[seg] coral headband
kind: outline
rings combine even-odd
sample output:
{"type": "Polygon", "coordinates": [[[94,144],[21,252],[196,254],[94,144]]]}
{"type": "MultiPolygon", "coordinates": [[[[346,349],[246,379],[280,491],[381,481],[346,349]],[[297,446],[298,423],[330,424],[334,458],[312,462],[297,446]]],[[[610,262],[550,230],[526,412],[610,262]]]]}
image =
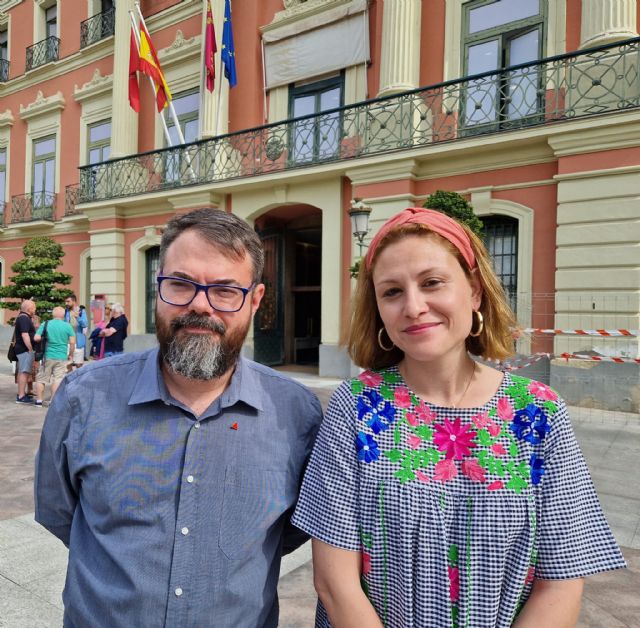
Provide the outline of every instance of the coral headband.
{"type": "Polygon", "coordinates": [[[367,255],[365,260],[367,269],[371,269],[373,260],[380,243],[388,233],[405,224],[424,224],[432,231],[447,239],[458,249],[465,260],[470,270],[476,267],[476,262],[470,240],[467,234],[457,221],[438,211],[424,208],[410,207],[397,214],[384,223],[370,243],[367,255]]]}

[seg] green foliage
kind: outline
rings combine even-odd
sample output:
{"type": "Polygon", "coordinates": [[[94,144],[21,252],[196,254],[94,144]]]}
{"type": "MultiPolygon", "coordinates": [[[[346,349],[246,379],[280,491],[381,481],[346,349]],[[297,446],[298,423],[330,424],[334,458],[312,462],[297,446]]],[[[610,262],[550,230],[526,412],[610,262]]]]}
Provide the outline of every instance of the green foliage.
{"type": "Polygon", "coordinates": [[[70,284],[72,276],[57,270],[65,254],[62,246],[50,238],[43,236],[31,238],[23,248],[24,257],[13,264],[11,268],[15,274],[10,278],[11,284],[0,288],[0,298],[18,299],[14,301],[0,301],[0,308],[18,311],[20,306],[20,299],[33,299],[36,303],[38,313],[44,321],[51,318],[50,312],[53,307],[64,304],[64,300],[73,292],[63,286],[70,284]]]}
{"type": "Polygon", "coordinates": [[[464,197],[456,192],[438,190],[430,195],[423,206],[426,208],[437,210],[465,224],[478,236],[482,238],[483,223],[475,214],[471,205],[464,197]]]}
{"type": "Polygon", "coordinates": [[[353,279],[357,279],[361,263],[362,263],[362,258],[356,260],[353,265],[349,267],[350,277],[353,279]]]}

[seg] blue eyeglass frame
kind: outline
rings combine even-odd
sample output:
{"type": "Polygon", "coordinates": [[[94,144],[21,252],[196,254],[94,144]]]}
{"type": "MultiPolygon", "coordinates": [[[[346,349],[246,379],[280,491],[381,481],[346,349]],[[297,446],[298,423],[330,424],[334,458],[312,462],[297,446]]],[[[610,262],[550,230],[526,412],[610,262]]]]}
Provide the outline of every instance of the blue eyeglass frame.
{"type": "Polygon", "coordinates": [[[194,281],[185,278],[179,277],[159,275],[156,280],[158,285],[158,295],[163,302],[176,307],[183,307],[189,305],[195,299],[199,292],[203,291],[210,306],[215,310],[221,312],[236,312],[242,309],[246,301],[247,294],[255,287],[256,283],[252,283],[249,287],[245,288],[226,284],[200,284],[194,281]],[[175,304],[168,301],[162,297],[160,287],[162,282],[167,279],[176,280],[191,284],[195,286],[196,290],[192,298],[187,303],[180,305],[175,304]],[[212,304],[209,297],[208,289],[212,287],[229,288],[238,290],[242,292],[243,296],[242,302],[239,308],[231,310],[221,309],[212,304]]]}

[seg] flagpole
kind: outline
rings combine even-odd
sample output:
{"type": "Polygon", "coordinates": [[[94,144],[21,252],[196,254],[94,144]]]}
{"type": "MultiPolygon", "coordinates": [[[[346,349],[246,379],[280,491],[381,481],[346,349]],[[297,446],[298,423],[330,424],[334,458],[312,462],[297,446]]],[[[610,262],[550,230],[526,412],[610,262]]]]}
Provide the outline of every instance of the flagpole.
{"type": "Polygon", "coordinates": [[[207,13],[207,0],[202,0],[203,4],[203,22],[204,28],[202,29],[203,33],[202,37],[201,54],[200,83],[200,107],[198,117],[198,138],[203,140],[203,115],[205,115],[205,100],[206,78],[205,56],[206,46],[207,13]]]}
{"type": "MultiPolygon", "coordinates": [[[[140,37],[135,20],[133,13],[130,9],[129,13],[136,42],[137,48],[138,46],[138,53],[140,49],[140,37]]],[[[173,144],[163,115],[160,115],[161,120],[165,136],[169,146],[173,146],[173,144]]],[[[156,91],[156,86],[151,77],[147,75],[147,76],[155,95],[156,91]]]]}

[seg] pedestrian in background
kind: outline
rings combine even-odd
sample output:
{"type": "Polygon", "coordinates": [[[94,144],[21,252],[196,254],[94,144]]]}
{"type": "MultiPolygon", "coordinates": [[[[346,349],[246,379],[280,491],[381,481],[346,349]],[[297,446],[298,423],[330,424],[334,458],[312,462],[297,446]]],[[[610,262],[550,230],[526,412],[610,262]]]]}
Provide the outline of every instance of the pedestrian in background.
{"type": "Polygon", "coordinates": [[[100,360],[104,358],[104,351],[105,337],[100,335],[100,333],[106,326],[111,317],[111,305],[105,305],[104,318],[98,321],[95,327],[89,337],[90,343],[90,358],[93,360],[100,360]]]}
{"type": "Polygon", "coordinates": [[[373,239],[359,273],[349,336],[349,351],[354,363],[368,370],[340,386],[331,399],[305,479],[293,522],[313,537],[314,580],[320,599],[316,627],[431,628],[466,626],[477,628],[569,628],[577,624],[584,577],[626,565],[604,516],[572,428],[564,401],[545,384],[495,370],[472,359],[472,355],[500,361],[513,353],[514,318],[483,243],[469,229],[438,211],[411,207],[387,221],[373,239]]]}
{"type": "Polygon", "coordinates": [[[125,315],[123,306],[119,303],[114,303],[111,307],[111,316],[105,328],[99,332],[99,336],[104,338],[104,358],[119,354],[124,352],[124,341],[127,337],[128,321],[125,315]]]}
{"type": "Polygon", "coordinates": [[[82,367],[85,359],[86,331],[88,325],[88,320],[85,309],[77,304],[77,295],[73,294],[65,299],[65,308],[64,321],[70,323],[75,333],[75,347],[70,366],[82,367]]]}
{"type": "Polygon", "coordinates": [[[16,403],[23,404],[31,404],[33,401],[31,397],[27,396],[27,392],[29,381],[32,377],[34,365],[34,342],[35,328],[32,320],[36,312],[36,303],[29,299],[22,302],[18,316],[16,317],[14,335],[15,333],[15,351],[17,358],[16,375],[18,390],[16,398],[16,403]]]}
{"type": "Polygon", "coordinates": [[[67,373],[67,366],[73,358],[75,349],[76,335],[70,323],[64,321],[65,313],[64,308],[57,306],[52,309],[52,319],[41,324],[36,332],[34,339],[37,342],[45,342],[44,356],[42,365],[37,373],[35,387],[36,396],[35,405],[42,406],[45,384],[51,384],[51,399],[54,396],[62,380],[67,373]]]}

